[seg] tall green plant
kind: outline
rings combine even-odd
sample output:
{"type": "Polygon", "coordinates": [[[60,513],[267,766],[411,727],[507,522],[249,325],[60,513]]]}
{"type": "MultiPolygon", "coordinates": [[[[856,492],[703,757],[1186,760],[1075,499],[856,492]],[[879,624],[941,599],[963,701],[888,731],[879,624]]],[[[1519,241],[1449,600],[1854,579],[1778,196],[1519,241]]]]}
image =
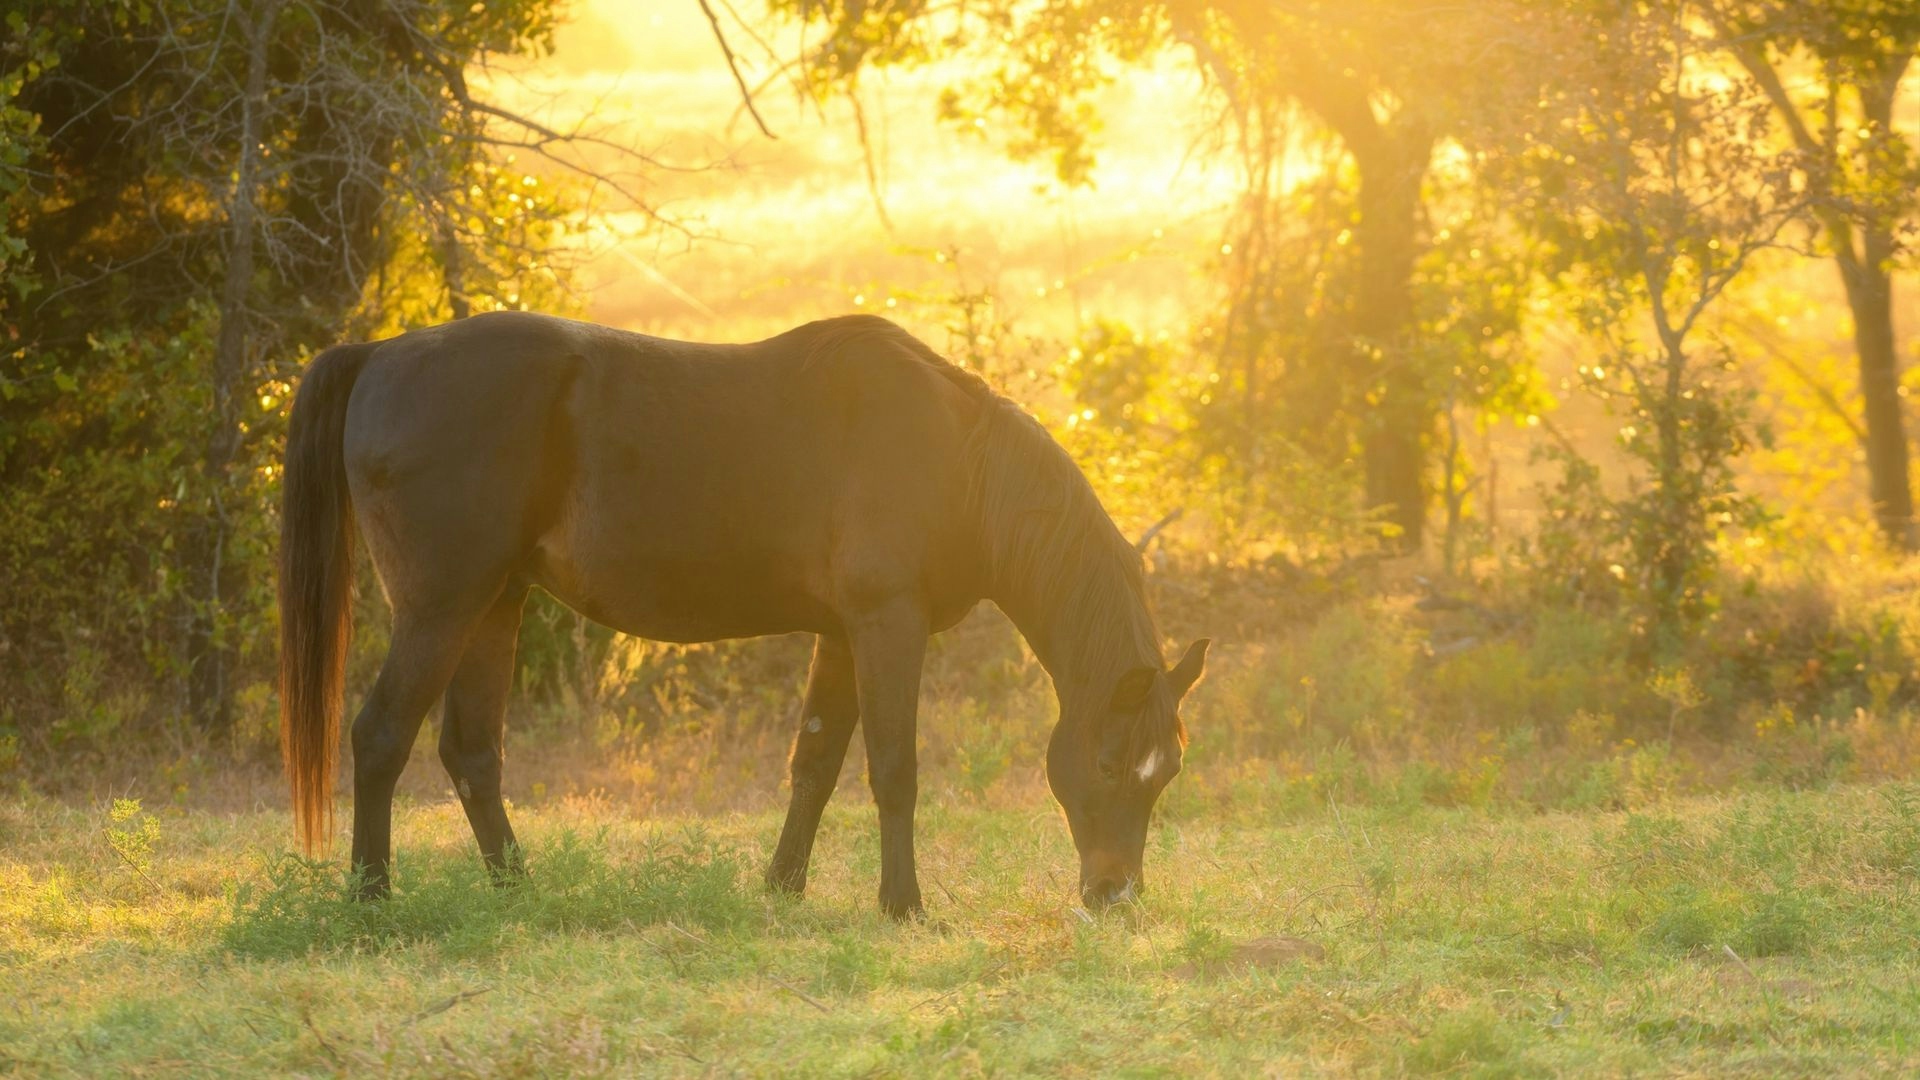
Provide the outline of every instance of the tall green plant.
{"type": "Polygon", "coordinates": [[[1531,43],[1559,74],[1538,102],[1540,120],[1511,151],[1511,175],[1544,210],[1536,225],[1553,250],[1566,301],[1599,354],[1581,370],[1581,383],[1620,418],[1619,442],[1638,467],[1623,495],[1603,495],[1624,550],[1619,566],[1642,608],[1653,651],[1671,652],[1685,626],[1708,610],[1716,541],[1726,529],[1755,523],[1762,508],[1737,488],[1733,463],[1757,435],[1746,392],[1728,376],[1738,359],[1703,328],[1702,319],[1761,251],[1779,246],[1806,209],[1809,162],[1779,147],[1769,102],[1759,86],[1713,61],[1714,44],[1701,36],[1698,5],[1684,0],[1632,5],[1571,5],[1531,43]]]}

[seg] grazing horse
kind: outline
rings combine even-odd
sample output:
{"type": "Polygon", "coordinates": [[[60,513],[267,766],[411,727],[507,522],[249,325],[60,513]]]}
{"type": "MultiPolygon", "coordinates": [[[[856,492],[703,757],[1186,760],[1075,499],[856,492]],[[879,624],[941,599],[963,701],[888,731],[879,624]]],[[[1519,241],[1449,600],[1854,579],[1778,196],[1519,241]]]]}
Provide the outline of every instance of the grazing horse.
{"type": "Polygon", "coordinates": [[[766,880],[777,889],[803,891],[814,838],[857,721],[862,725],[881,838],[880,906],[895,917],[922,910],[913,853],[917,701],[926,641],[988,598],[1013,620],[1053,679],[1061,711],[1048,748],[1047,774],[1080,854],[1082,901],[1100,908],[1135,892],[1152,803],[1180,768],[1185,736],[1177,704],[1203,671],[1206,640],[1168,669],[1144,595],[1140,562],[1068,455],[1024,412],[890,322],[865,315],[819,321],[754,344],[689,344],[529,313],[491,313],[373,343],[334,346],[312,362],[296,397],[287,438],[280,562],[282,744],[302,839],[310,852],[329,835],[357,527],[394,611],[390,651],[353,725],[353,863],[370,898],[388,891],[393,791],[426,712],[444,694],[440,752],[488,866],[506,869],[514,841],[501,796],[503,721],[524,598],[535,584],[587,617],[640,637],[684,643],[802,631],[818,635],[791,757],[791,803],[766,880]]]}

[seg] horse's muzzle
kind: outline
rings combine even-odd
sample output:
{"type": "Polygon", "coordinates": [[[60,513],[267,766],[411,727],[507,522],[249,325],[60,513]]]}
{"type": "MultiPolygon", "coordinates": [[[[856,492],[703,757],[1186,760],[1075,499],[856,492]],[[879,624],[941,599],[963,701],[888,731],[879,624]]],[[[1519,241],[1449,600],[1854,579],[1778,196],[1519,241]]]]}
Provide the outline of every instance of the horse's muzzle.
{"type": "Polygon", "coordinates": [[[1089,910],[1102,911],[1116,905],[1129,903],[1137,899],[1142,889],[1136,876],[1119,877],[1103,876],[1083,885],[1081,891],[1082,902],[1089,910]]]}

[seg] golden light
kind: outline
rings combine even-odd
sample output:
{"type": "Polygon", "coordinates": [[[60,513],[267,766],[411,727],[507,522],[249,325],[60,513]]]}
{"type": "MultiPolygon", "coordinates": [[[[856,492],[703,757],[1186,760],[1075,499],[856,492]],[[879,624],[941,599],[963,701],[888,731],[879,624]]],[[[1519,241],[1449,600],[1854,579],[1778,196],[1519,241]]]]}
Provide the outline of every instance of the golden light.
{"type": "MultiPolygon", "coordinates": [[[[666,5],[640,18],[616,0],[587,0],[558,31],[553,56],[490,77],[488,93],[561,129],[585,123],[678,168],[726,167],[646,177],[648,201],[697,238],[691,242],[647,225],[632,209],[604,205],[566,230],[591,257],[573,282],[588,319],[657,333],[741,337],[869,303],[850,286],[883,279],[911,287],[952,273],[956,261],[967,281],[991,281],[1028,298],[1020,312],[1023,328],[1045,333],[1071,332],[1077,321],[1105,309],[1155,331],[1181,326],[1208,286],[1185,269],[1191,259],[1216,246],[1239,187],[1233,164],[1190,153],[1209,114],[1189,68],[1174,59],[1122,76],[1095,101],[1104,121],[1090,188],[1062,188],[1047,163],[1010,161],[995,124],[968,120],[985,138],[968,137],[936,118],[939,92],[969,72],[956,61],[878,73],[861,84],[873,173],[870,179],[852,109],[842,100],[817,108],[798,99],[787,82],[774,77],[755,100],[779,140],[768,140],[741,118],[739,94],[697,5],[666,5]],[[1077,283],[1098,266],[1098,305],[1091,305],[1077,283]],[[657,272],[635,274],[636,260],[657,272]]],[[[750,85],[769,78],[774,66],[764,52],[742,55],[750,85]]],[[[529,166],[524,186],[566,178],[529,166]]]]}

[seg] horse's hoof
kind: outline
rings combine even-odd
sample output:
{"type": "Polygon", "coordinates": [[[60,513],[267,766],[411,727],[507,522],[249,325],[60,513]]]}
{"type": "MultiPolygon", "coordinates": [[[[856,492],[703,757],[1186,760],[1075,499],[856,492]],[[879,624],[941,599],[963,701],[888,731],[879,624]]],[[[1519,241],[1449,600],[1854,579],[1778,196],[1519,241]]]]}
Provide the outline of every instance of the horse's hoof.
{"type": "Polygon", "coordinates": [[[882,896],[880,903],[883,913],[897,921],[925,921],[926,911],[919,896],[916,892],[913,896],[895,899],[882,896]]]}
{"type": "Polygon", "coordinates": [[[489,875],[492,886],[497,889],[517,888],[528,883],[530,879],[524,866],[517,864],[507,866],[489,868],[489,875]]]}
{"type": "Polygon", "coordinates": [[[807,883],[807,871],[803,868],[797,871],[783,869],[778,866],[771,866],[765,873],[763,878],[766,888],[771,892],[778,894],[797,896],[804,894],[807,883]]]}

